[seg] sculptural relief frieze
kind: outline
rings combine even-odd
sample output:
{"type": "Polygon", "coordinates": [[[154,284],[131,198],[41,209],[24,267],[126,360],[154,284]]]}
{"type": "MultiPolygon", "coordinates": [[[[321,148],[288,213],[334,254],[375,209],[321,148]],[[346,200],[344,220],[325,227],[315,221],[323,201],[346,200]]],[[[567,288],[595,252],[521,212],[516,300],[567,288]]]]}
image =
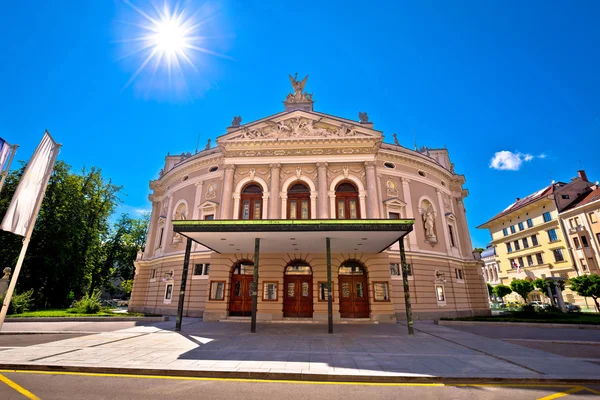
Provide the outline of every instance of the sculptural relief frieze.
{"type": "Polygon", "coordinates": [[[366,176],[364,167],[354,168],[345,165],[340,168],[330,167],[327,170],[327,175],[328,179],[342,175],[346,178],[352,173],[354,175],[363,178],[366,176]]]}
{"type": "Polygon", "coordinates": [[[325,155],[363,154],[373,154],[373,148],[363,147],[354,147],[352,148],[340,148],[300,149],[289,149],[267,150],[241,150],[225,151],[225,157],[260,157],[283,156],[302,156],[325,155]]]}

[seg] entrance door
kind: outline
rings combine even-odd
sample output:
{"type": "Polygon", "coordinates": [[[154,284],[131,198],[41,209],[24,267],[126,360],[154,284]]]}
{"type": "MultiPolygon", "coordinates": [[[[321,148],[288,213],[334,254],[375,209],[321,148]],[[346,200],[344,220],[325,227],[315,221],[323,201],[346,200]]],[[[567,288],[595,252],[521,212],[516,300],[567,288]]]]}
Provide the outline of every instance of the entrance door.
{"type": "Polygon", "coordinates": [[[250,316],[252,309],[252,297],[251,292],[253,281],[253,265],[241,264],[234,267],[231,280],[231,292],[229,310],[229,316],[250,316]]]}
{"type": "Polygon", "coordinates": [[[284,279],[284,290],[283,311],[284,317],[312,318],[313,314],[313,301],[312,278],[312,272],[310,266],[298,263],[298,264],[289,265],[286,269],[284,279]]]}
{"type": "Polygon", "coordinates": [[[351,264],[347,263],[340,267],[340,273],[338,278],[339,282],[339,300],[340,316],[343,318],[369,318],[369,305],[367,277],[361,265],[353,263],[351,264]]]}

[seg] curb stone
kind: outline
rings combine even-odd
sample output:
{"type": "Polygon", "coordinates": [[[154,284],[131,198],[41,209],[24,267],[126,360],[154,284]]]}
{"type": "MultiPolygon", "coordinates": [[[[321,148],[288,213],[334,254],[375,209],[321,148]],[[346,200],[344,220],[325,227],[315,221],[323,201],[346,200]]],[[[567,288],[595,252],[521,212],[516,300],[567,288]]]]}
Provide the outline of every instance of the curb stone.
{"type": "Polygon", "coordinates": [[[433,383],[456,384],[476,384],[480,383],[493,384],[539,384],[596,385],[600,384],[600,378],[590,379],[580,379],[553,377],[541,378],[489,377],[423,376],[390,376],[342,374],[302,373],[296,373],[237,371],[213,371],[179,370],[109,367],[75,366],[41,365],[11,364],[0,364],[0,370],[21,371],[32,371],[66,373],[67,372],[78,373],[124,375],[159,376],[190,378],[207,378],[263,380],[300,381],[338,382],[402,383],[433,383]]]}
{"type": "Polygon", "coordinates": [[[476,321],[462,321],[440,320],[435,322],[441,326],[512,326],[518,326],[542,328],[555,329],[569,328],[574,329],[579,329],[600,330],[600,325],[576,324],[542,323],[513,322],[476,321]]]}
{"type": "Polygon", "coordinates": [[[169,321],[169,316],[153,317],[116,317],[108,316],[106,317],[26,317],[6,318],[5,322],[81,322],[125,322],[129,321],[138,322],[160,322],[169,321]]]}

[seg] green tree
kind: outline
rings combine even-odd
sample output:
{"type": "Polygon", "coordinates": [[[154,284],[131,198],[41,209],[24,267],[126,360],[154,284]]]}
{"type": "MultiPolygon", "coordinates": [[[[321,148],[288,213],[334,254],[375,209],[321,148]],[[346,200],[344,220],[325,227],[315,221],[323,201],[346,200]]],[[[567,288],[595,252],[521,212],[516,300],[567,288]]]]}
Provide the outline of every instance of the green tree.
{"type": "MultiPolygon", "coordinates": [[[[548,281],[544,280],[546,279],[539,278],[532,281],[533,286],[542,294],[547,297],[548,297],[547,284],[548,281]]],[[[558,281],[560,286],[561,290],[565,290],[565,281],[558,281]]],[[[554,282],[551,283],[554,284],[554,282]]]]}
{"type": "MultiPolygon", "coordinates": [[[[90,284],[92,268],[96,261],[99,250],[102,246],[102,240],[109,228],[108,219],[119,201],[117,194],[121,189],[103,178],[99,169],[83,170],[78,173],[71,172],[70,167],[62,161],[57,161],[49,181],[17,286],[18,291],[34,290],[34,308],[65,307],[70,291],[79,299],[90,284]]],[[[1,231],[0,236],[0,260],[5,260],[6,266],[13,267],[21,247],[21,238],[11,233],[1,231]]],[[[6,212],[24,168],[23,167],[8,174],[3,190],[0,194],[0,217],[6,212]]]]}
{"type": "Polygon", "coordinates": [[[127,279],[129,280],[123,280],[125,281],[121,282],[121,287],[124,293],[128,295],[131,293],[133,284],[133,280],[131,279],[127,279]]]}
{"type": "Polygon", "coordinates": [[[478,252],[480,253],[484,251],[484,249],[479,247],[476,248],[475,249],[474,247],[473,252],[478,252]]]}
{"type": "Polygon", "coordinates": [[[513,291],[517,293],[524,299],[525,303],[528,303],[528,294],[535,289],[531,281],[527,280],[516,279],[510,282],[510,287],[513,291]]]}
{"type": "Polygon", "coordinates": [[[490,283],[489,283],[487,283],[487,284],[488,293],[491,299],[494,294],[493,287],[490,283]]]}
{"type": "Polygon", "coordinates": [[[512,289],[509,287],[505,285],[499,284],[501,285],[497,285],[493,288],[493,292],[496,297],[501,299],[506,296],[512,293],[512,289]]]}
{"type": "Polygon", "coordinates": [[[583,275],[569,279],[570,289],[575,292],[579,295],[585,297],[592,297],[595,303],[597,311],[600,312],[600,306],[598,300],[600,296],[600,276],[596,274],[590,275],[583,275]]]}

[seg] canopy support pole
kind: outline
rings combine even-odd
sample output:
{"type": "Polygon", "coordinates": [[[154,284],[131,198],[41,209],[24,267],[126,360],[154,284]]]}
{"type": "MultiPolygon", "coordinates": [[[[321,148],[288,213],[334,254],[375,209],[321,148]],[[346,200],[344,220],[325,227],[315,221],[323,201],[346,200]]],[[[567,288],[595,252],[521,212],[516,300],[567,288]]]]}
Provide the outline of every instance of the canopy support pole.
{"type": "Polygon", "coordinates": [[[258,290],[259,274],[258,276],[259,262],[260,238],[255,238],[255,243],[254,266],[254,273],[252,289],[252,302],[251,325],[251,333],[256,333],[257,306],[258,296],[258,290]]]}
{"type": "Polygon", "coordinates": [[[181,329],[183,313],[186,285],[189,265],[192,240],[187,238],[182,275],[179,296],[177,315],[175,331],[179,332],[181,329]]]}
{"type": "Polygon", "coordinates": [[[326,247],[327,269],[327,276],[328,298],[328,333],[333,335],[333,318],[332,303],[333,299],[332,290],[331,264],[331,252],[330,239],[328,236],[326,239],[326,247]]]}
{"type": "Polygon", "coordinates": [[[408,333],[410,335],[414,335],[413,319],[412,314],[412,309],[410,299],[410,293],[408,279],[409,270],[408,265],[406,262],[406,258],[404,244],[404,237],[399,240],[400,251],[400,255],[402,267],[402,274],[404,290],[405,300],[405,305],[407,321],[408,333]]]}

